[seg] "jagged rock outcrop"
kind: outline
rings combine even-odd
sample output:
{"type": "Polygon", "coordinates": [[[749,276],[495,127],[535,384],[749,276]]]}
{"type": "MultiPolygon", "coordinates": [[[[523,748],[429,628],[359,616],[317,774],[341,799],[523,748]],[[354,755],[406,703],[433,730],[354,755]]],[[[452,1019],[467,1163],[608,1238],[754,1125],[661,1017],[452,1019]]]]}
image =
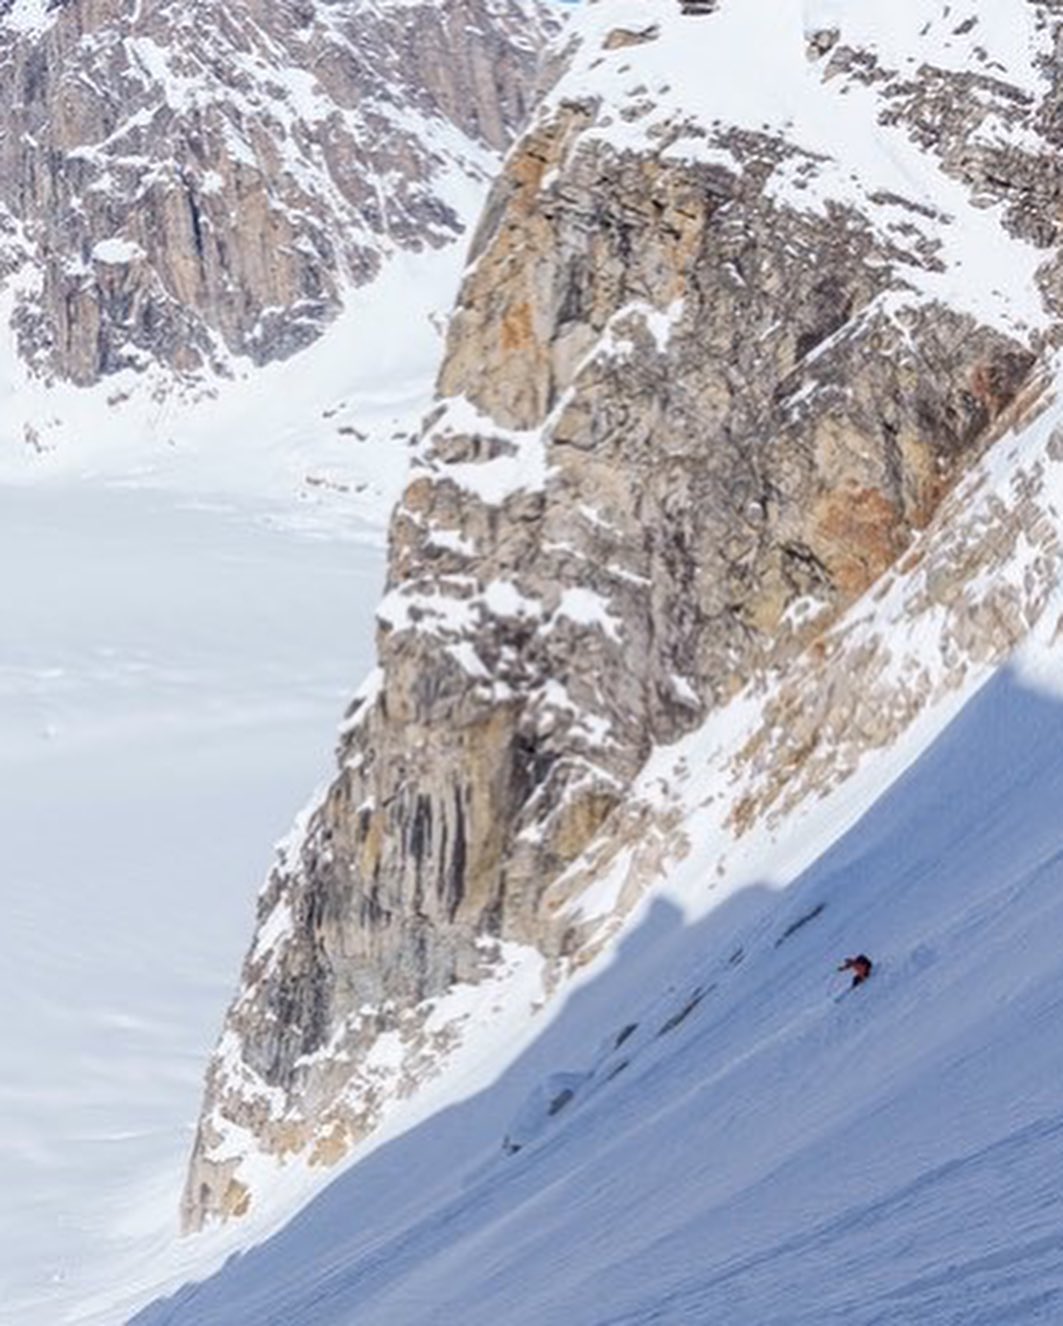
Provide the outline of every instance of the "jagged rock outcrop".
{"type": "MultiPolygon", "coordinates": [[[[757,2],[730,0],[695,18],[663,3],[592,6],[567,73],[509,160],[479,226],[430,417],[391,534],[388,592],[380,611],[379,671],[347,717],[336,780],[284,851],[260,901],[259,930],[214,1063],[183,1207],[187,1225],[242,1210],[251,1198],[239,1172],[245,1148],[334,1160],[376,1122],[386,1093],[409,1091],[451,1041],[431,1017],[433,1002],[457,982],[477,981],[508,941],[578,958],[585,936],[566,910],[575,893],[556,886],[580,855],[640,821],[629,792],[652,750],[687,734],[752,678],[783,672],[906,552],[955,483],[1034,388],[1037,358],[1052,336],[1057,232],[1040,214],[1060,185],[1043,125],[1051,115],[1049,6],[1008,3],[1009,19],[1029,26],[1028,63],[982,71],[982,33],[940,35],[915,4],[897,11],[893,47],[873,48],[856,14],[808,51],[820,14],[781,30],[769,59],[780,123],[758,113],[749,72],[726,80],[772,28],[757,2]],[[391,1077],[366,1073],[367,1053],[382,1033],[398,1043],[391,1077]],[[896,63],[897,48],[925,56],[917,73],[896,63]]],[[[586,888],[608,868],[607,853],[577,877],[586,888]]]]}
{"type": "Polygon", "coordinates": [[[55,6],[6,4],[0,13],[0,82],[8,92],[0,141],[0,282],[12,291],[20,352],[37,370],[85,384],[124,368],[158,363],[182,372],[224,367],[230,354],[261,362],[290,355],[316,337],[338,309],[345,289],[371,280],[389,253],[451,243],[464,231],[470,206],[526,115],[544,35],[553,21],[537,0],[456,0],[428,3],[237,0],[229,4],[137,3],[132,0],[80,0],[55,6]]]}

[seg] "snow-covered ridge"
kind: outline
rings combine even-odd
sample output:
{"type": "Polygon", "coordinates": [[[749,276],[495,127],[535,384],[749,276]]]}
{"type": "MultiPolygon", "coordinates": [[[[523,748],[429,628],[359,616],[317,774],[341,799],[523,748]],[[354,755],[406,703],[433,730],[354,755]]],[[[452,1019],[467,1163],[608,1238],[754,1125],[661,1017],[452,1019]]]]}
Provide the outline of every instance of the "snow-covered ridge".
{"type": "Polygon", "coordinates": [[[1009,153],[1041,158],[1048,147],[1038,131],[1040,103],[1049,91],[1055,34],[1047,5],[1009,0],[991,6],[935,0],[901,0],[894,4],[851,4],[833,0],[720,0],[713,12],[693,19],[668,0],[618,0],[581,7],[570,26],[576,52],[570,70],[551,96],[545,113],[566,101],[590,100],[604,108],[585,134],[621,152],[651,152],[672,159],[733,168],[741,136],[771,164],[766,189],[781,206],[825,214],[833,207],[854,209],[906,263],[912,294],[933,299],[1014,333],[1046,327],[1048,318],[1035,278],[1045,259],[1043,248],[1005,226],[1008,198],[981,177],[1009,153]],[[976,93],[967,105],[954,107],[955,128],[939,115],[922,117],[919,90],[952,80],[976,93]]]}

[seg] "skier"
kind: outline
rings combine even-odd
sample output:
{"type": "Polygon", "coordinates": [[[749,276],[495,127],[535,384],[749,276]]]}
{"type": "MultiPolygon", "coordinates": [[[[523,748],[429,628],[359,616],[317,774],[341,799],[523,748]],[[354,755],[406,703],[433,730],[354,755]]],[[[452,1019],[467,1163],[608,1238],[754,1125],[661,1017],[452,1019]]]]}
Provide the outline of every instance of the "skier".
{"type": "Polygon", "coordinates": [[[854,989],[867,980],[871,973],[873,965],[871,960],[863,954],[847,958],[838,968],[838,972],[853,971],[852,984],[850,988],[854,989]]]}

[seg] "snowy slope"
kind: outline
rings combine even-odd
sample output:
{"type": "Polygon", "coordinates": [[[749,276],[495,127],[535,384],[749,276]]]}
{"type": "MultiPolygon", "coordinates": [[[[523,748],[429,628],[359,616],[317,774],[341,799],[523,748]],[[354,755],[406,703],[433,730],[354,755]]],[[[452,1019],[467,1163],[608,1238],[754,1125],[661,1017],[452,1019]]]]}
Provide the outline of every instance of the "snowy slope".
{"type": "MultiPolygon", "coordinates": [[[[355,1152],[353,1166],[295,1216],[321,1179],[298,1166],[261,1168],[250,1225],[176,1246],[167,1235],[173,1193],[160,1187],[124,1235],[67,1293],[22,1300],[65,1320],[118,1322],[151,1296],[188,1278],[206,1280],[135,1318],[142,1323],[483,1323],[750,1322],[1024,1322],[1059,1316],[1059,1204],[1050,1183],[1060,1136],[1054,1015],[1063,976],[1054,952],[1061,669],[1057,648],[1061,418],[1056,404],[1002,440],[895,571],[787,675],[752,686],[679,745],[655,753],[634,790],[630,831],[554,885],[553,900],[602,951],[582,969],[546,973],[536,952],[510,948],[495,981],[441,998],[434,1028],[463,1025],[464,1041],[440,1078],[390,1107],[381,1130],[355,1152]],[[862,947],[879,963],[870,987],[836,1004],[835,960],[862,947]],[[807,750],[795,736],[795,715],[824,735],[807,750]],[[227,1253],[259,1239],[259,1246],[217,1270],[227,1253]]],[[[902,132],[882,133],[859,79],[847,81],[851,119],[805,55],[805,37],[830,22],[865,24],[865,10],[751,4],[728,40],[763,77],[756,96],[730,74],[735,56],[713,51],[696,69],[672,23],[649,44],[654,110],[594,126],[630,146],[672,116],[678,153],[702,150],[682,128],[719,115],[792,138],[801,170],[789,197],[826,210],[839,198],[856,206],[885,237],[912,239],[911,302],[942,301],[1012,333],[1036,331],[1046,321],[1033,278],[1042,254],[920,157],[902,132]],[[896,215],[895,190],[929,211],[896,215]],[[667,88],[680,67],[684,97],[669,104],[667,88]],[[684,94],[703,84],[707,101],[690,108],[684,94]]],[[[927,4],[876,9],[880,21],[854,35],[895,63],[980,59],[958,6],[953,27],[918,24],[927,4]]],[[[1013,20],[992,37],[1001,72],[1017,79],[1046,48],[1036,6],[1007,6],[1013,20]]],[[[638,107],[640,78],[591,54],[570,87],[638,107]]],[[[647,6],[615,2],[588,9],[589,25],[645,27],[647,6]]],[[[271,388],[254,417],[276,431],[279,472],[287,422],[271,388]]],[[[368,1065],[383,1081],[394,1068],[394,1045],[382,1038],[368,1065]]],[[[216,496],[239,478],[221,470],[200,491],[216,496]]],[[[1023,138],[1017,121],[998,130],[1019,151],[1023,138]]],[[[740,6],[732,0],[716,18],[737,25],[740,6]]]]}
{"type": "MultiPolygon", "coordinates": [[[[804,656],[785,658],[679,745],[655,752],[603,838],[547,891],[542,913],[569,922],[580,962],[548,970],[542,990],[528,991],[529,951],[508,993],[451,991],[429,1007],[433,1030],[454,1029],[463,1042],[441,1077],[405,1101],[399,1041],[389,1024],[350,1093],[354,1104],[392,1094],[379,1132],[356,1148],[352,1170],[258,1251],[143,1320],[595,1321],[699,1318],[790,1320],[777,1280],[714,1291],[712,1280],[797,1238],[808,1220],[825,1228],[824,1257],[845,1261],[829,1226],[864,1198],[851,1174],[831,1184],[816,1146],[848,1148],[873,1200],[886,1197],[877,1157],[893,1154],[892,1110],[910,1180],[927,1184],[953,1153],[921,1096],[938,1088],[930,1064],[997,1036],[990,1004],[967,998],[968,968],[950,954],[950,935],[969,927],[990,971],[1015,971],[978,925],[1011,885],[987,864],[1016,835],[1040,853],[1052,831],[1042,804],[1015,793],[999,841],[980,840],[987,871],[971,883],[969,859],[938,844],[904,787],[963,786],[986,725],[1024,706],[1026,691],[999,668],[1036,625],[1051,642],[1059,566],[1058,415],[1044,362],[1013,399],[994,403],[985,425],[1016,429],[954,493],[896,568],[804,656]],[[836,1007],[828,998],[834,961],[857,946],[881,959],[873,987],[836,1007]],[[938,987],[941,1019],[914,1037],[909,989],[938,987]],[[769,1173],[794,1171],[774,1215],[760,1214],[769,1173]],[[870,1017],[881,1017],[882,1054],[870,1050],[870,1017]],[[896,992],[882,1012],[870,995],[896,992]],[[951,718],[959,724],[924,756],[951,718]],[[866,1053],[866,1079],[850,1068],[866,1053]]],[[[557,169],[514,171],[517,203],[498,226],[498,254],[480,252],[462,303],[474,391],[454,392],[420,459],[426,486],[457,488],[476,537],[520,493],[553,499],[571,475],[550,432],[573,403],[597,364],[630,359],[632,382],[653,352],[617,334],[606,292],[563,352],[558,327],[576,320],[542,291],[597,292],[537,224],[583,204],[617,161],[698,162],[724,170],[721,210],[736,210],[734,180],[755,180],[779,216],[757,243],[787,247],[793,217],[818,217],[805,261],[831,253],[831,228],[866,258],[870,301],[805,355],[781,330],[778,358],[808,368],[847,343],[852,364],[892,343],[914,357],[911,382],[938,376],[921,358],[935,326],[951,352],[987,327],[1029,347],[1025,375],[1051,321],[1052,235],[1036,231],[1036,197],[1025,187],[1046,149],[1035,106],[1052,40],[1042,5],[1005,5],[1007,20],[924,1],[866,8],[721,3],[710,17],[680,20],[677,5],[589,5],[572,66],[543,113],[563,126],[546,144],[557,169]],[[528,334],[493,335],[492,302],[519,298],[504,283],[510,270],[528,272],[528,334]],[[555,404],[543,428],[508,416],[541,399],[555,404]],[[511,426],[494,428],[475,398],[480,388],[511,426]],[[530,215],[528,242],[512,218],[530,215]]],[[[256,1137],[299,1118],[284,1090],[257,1074],[234,1033],[218,1052],[225,1086],[247,1109],[204,1113],[218,1167],[237,1166],[253,1197],[247,1232],[217,1232],[146,1269],[140,1287],[209,1268],[242,1240],[266,1237],[317,1180],[262,1156],[256,1137]]],[[[384,612],[395,633],[437,634],[471,674],[481,658],[458,592],[451,613],[428,564],[423,601],[408,565],[384,612]]],[[[559,577],[580,621],[617,644],[627,632],[576,551],[559,577]]],[[[506,585],[513,617],[531,600],[532,567],[498,568],[462,535],[461,517],[448,547],[470,558],[476,586],[506,585]]],[[[658,354],[671,352],[694,301],[621,305],[621,315],[642,319],[658,354]]],[[[980,1148],[991,1125],[1007,1136],[1008,1114],[988,1079],[968,1085],[982,1111],[950,1141],[980,1148]]],[[[827,419],[848,385],[844,362],[832,382],[810,371],[793,404],[827,419]]],[[[953,796],[944,830],[962,838],[990,830],[990,816],[953,796]]],[[[347,1047],[325,1035],[305,1053],[310,1067],[340,1065],[347,1047]]],[[[283,952],[289,935],[264,916],[254,953],[283,952]]],[[[771,261],[736,265],[734,282],[783,279],[771,261]]],[[[807,1320],[828,1319],[838,1306],[809,1284],[807,1320]]],[[[839,426],[839,451],[882,441],[839,426]]],[[[1037,747],[1030,777],[1048,778],[1049,748],[1037,747]]],[[[341,782],[336,805],[375,805],[341,782]]],[[[655,298],[672,267],[642,272],[655,298]]],[[[590,729],[604,753],[621,724],[590,729]]],[[[977,395],[977,364],[962,364],[956,374],[977,395]]],[[[559,442],[591,444],[570,418],[559,442]]],[[[899,1257],[898,1285],[918,1274],[899,1257]]],[[[870,1277],[843,1292],[879,1292],[870,1277]]]]}
{"type": "Polygon", "coordinates": [[[259,368],[234,363],[233,377],[182,385],[164,372],[128,370],[90,388],[41,379],[25,366],[10,327],[0,343],[0,480],[19,485],[90,480],[176,492],[201,500],[254,507],[277,522],[363,537],[369,528],[379,541],[407,469],[410,441],[430,400],[447,310],[454,297],[463,257],[460,244],[426,254],[395,257],[371,286],[349,293],[344,311],[313,345],[293,358],[259,368]],[[374,328],[371,339],[360,334],[366,325],[374,328]]]}
{"type": "MultiPolygon", "coordinates": [[[[1063,1310],[1062,1205],[1054,1175],[1063,1152],[1059,1096],[1063,834],[1057,811],[1063,791],[1063,658],[1056,639],[1062,601],[1054,589],[1029,614],[1041,624],[1005,666],[970,666],[893,745],[863,758],[851,779],[744,838],[727,831],[716,803],[732,804],[742,778],[734,758],[770,701],[750,695],[659,760],[647,778],[672,771],[688,846],[606,952],[545,1013],[529,1007],[526,986],[507,999],[510,1043],[503,1062],[493,1033],[484,1026],[482,1079],[458,1071],[394,1114],[384,1138],[282,1230],[205,1282],[135,1317],[140,1326],[271,1322],[545,1326],[725,1320],[738,1323],[1012,1323],[1057,1320],[1063,1310]],[[846,997],[836,960],[862,948],[877,960],[871,983],[846,997]]],[[[1001,523],[1031,474],[1057,535],[1063,492],[1056,406],[1019,436],[1003,440],[964,494],[968,535],[983,503],[1001,523]]],[[[915,661],[941,676],[949,669],[942,616],[933,609],[891,632],[898,604],[932,568],[934,542],[949,534],[947,518],[926,535],[925,560],[837,628],[843,641],[882,627],[900,674],[915,661]]],[[[993,578],[1032,593],[1040,573],[1029,568],[1025,535],[993,578]]]]}

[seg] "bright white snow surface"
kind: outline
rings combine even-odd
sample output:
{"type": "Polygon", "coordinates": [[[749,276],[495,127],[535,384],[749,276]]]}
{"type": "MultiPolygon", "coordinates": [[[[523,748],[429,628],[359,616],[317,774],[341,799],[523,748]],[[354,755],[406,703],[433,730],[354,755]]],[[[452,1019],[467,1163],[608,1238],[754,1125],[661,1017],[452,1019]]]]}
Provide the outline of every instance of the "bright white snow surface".
{"type": "MultiPolygon", "coordinates": [[[[1032,673],[1000,671],[866,815],[785,890],[754,883],[692,922],[666,889],[643,911],[608,962],[601,963],[534,1036],[524,1010],[514,1007],[515,1060],[482,1092],[453,1102],[351,1168],[272,1239],[232,1261],[212,1279],[140,1314],[136,1326],[227,1326],[298,1322],[307,1326],[604,1326],[725,1322],[764,1326],[1057,1322],[1063,1318],[1063,1037],[1063,819],[1063,665],[1049,653],[1032,673]],[[861,949],[877,961],[872,981],[853,994],[833,968],[841,957],[861,949]]],[[[671,882],[676,898],[709,891],[704,853],[697,848],[671,882]]]]}
{"type": "Polygon", "coordinates": [[[336,730],[351,692],[372,664],[374,613],[383,578],[385,524],[407,468],[408,439],[430,397],[445,318],[460,270],[461,252],[454,248],[417,257],[397,257],[374,286],[358,293],[326,336],[296,359],[255,372],[234,362],[232,378],[175,391],[151,372],[84,390],[29,378],[10,344],[0,343],[0,873],[3,961],[0,965],[0,1323],[25,1326],[69,1321],[102,1292],[136,1292],[134,1271],[176,1238],[178,1200],[208,1059],[253,926],[255,897],[275,842],[330,770],[336,730]]]}
{"type": "Polygon", "coordinates": [[[377,542],[360,544],[265,527],[233,512],[197,509],[158,491],[58,485],[0,489],[0,818],[3,960],[0,966],[0,1321],[18,1326],[59,1323],[89,1293],[114,1286],[115,1260],[176,1233],[175,1208],[208,1058],[251,931],[255,893],[269,861],[270,846],[327,771],[335,730],[354,677],[369,666],[383,558],[377,542]]]}

